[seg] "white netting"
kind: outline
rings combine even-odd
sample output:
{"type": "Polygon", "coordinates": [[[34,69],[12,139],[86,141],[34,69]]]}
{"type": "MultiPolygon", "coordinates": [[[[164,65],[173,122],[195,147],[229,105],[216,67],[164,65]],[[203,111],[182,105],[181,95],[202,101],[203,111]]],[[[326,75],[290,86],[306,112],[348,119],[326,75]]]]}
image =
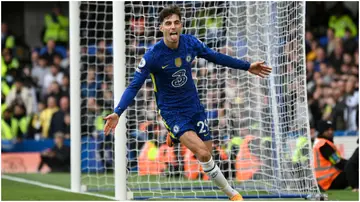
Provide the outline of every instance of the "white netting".
{"type": "MultiPolygon", "coordinates": [[[[193,73],[201,101],[206,108],[214,140],[214,156],[231,184],[245,195],[293,195],[318,193],[310,162],[308,123],[305,84],[304,49],[304,2],[233,2],[176,2],[182,9],[183,33],[194,35],[217,51],[239,58],[251,61],[264,60],[273,67],[272,78],[264,79],[250,75],[246,72],[218,66],[201,59],[194,61],[193,73]],[[246,137],[253,137],[245,149],[246,137]],[[240,154],[248,152],[249,156],[240,154]]],[[[164,145],[167,132],[156,112],[155,100],[151,81],[149,78],[136,96],[135,103],[126,111],[129,158],[128,188],[139,197],[167,197],[174,198],[186,196],[196,197],[211,196],[224,196],[199,170],[197,163],[189,152],[178,144],[173,151],[164,145]]],[[[132,80],[135,69],[146,50],[161,38],[157,18],[162,8],[174,2],[125,2],[127,85],[132,80]]]]}
{"type": "Polygon", "coordinates": [[[86,186],[87,190],[114,190],[113,161],[113,152],[114,148],[112,135],[105,137],[102,132],[104,123],[103,117],[113,111],[113,74],[112,51],[112,2],[81,2],[80,6],[81,66],[81,92],[81,148],[81,168],[82,173],[81,178],[81,184],[86,186]]]}
{"type": "MultiPolygon", "coordinates": [[[[262,80],[245,72],[212,64],[202,59],[196,59],[193,65],[193,74],[202,104],[206,107],[210,126],[214,141],[214,158],[232,186],[246,196],[297,196],[301,194],[318,193],[310,162],[308,123],[305,84],[304,49],[304,2],[155,2],[125,2],[126,60],[126,81],[128,86],[143,54],[162,37],[158,27],[158,14],[165,6],[175,3],[182,8],[183,33],[192,34],[217,51],[252,62],[263,59],[273,68],[272,77],[262,80]]],[[[156,112],[156,106],[151,80],[148,79],[137,95],[134,102],[123,115],[127,117],[127,131],[128,165],[127,182],[128,190],[133,192],[136,199],[163,197],[175,198],[188,197],[214,197],[223,198],[224,194],[217,189],[201,171],[191,152],[179,145],[169,148],[164,145],[167,132],[156,112]]],[[[99,118],[113,109],[112,46],[112,9],[111,2],[81,2],[82,84],[88,80],[88,75],[95,74],[93,85],[84,88],[82,99],[82,184],[93,190],[114,190],[113,173],[113,140],[111,135],[105,140],[101,134],[103,123],[99,118]]]]}

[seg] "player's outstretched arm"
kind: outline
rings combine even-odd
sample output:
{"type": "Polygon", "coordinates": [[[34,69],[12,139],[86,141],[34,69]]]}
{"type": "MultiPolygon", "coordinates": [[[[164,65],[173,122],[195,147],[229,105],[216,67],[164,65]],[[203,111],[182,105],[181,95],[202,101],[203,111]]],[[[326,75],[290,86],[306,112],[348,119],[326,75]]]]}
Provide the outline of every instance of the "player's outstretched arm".
{"type": "Polygon", "coordinates": [[[266,65],[264,61],[260,62],[257,62],[251,63],[250,67],[248,71],[253,74],[256,75],[257,75],[263,78],[267,76],[271,73],[272,69],[272,68],[266,65]]]}
{"type": "Polygon", "coordinates": [[[216,64],[217,64],[237,69],[248,71],[253,74],[257,75],[263,78],[268,75],[270,74],[272,69],[266,65],[265,66],[265,62],[255,62],[250,64],[249,62],[244,60],[240,60],[224,54],[215,51],[208,47],[202,42],[195,37],[193,36],[189,36],[192,40],[192,44],[196,47],[197,53],[198,56],[216,64]]]}
{"type": "Polygon", "coordinates": [[[105,135],[108,135],[111,131],[112,130],[114,131],[118,122],[119,118],[119,116],[115,113],[113,113],[103,118],[105,121],[106,119],[105,128],[104,126],[104,131],[105,135]]]}

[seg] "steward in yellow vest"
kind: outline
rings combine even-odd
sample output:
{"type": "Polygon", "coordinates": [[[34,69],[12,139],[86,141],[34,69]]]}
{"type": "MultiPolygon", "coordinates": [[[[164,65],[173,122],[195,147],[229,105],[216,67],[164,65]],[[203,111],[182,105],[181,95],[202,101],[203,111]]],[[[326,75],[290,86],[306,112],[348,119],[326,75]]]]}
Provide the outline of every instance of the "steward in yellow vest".
{"type": "Polygon", "coordinates": [[[17,70],[18,69],[20,65],[18,60],[12,56],[12,54],[10,50],[8,49],[4,49],[3,54],[3,56],[1,58],[1,77],[4,78],[8,72],[8,71],[13,69],[17,70]]]}
{"type": "Polygon", "coordinates": [[[22,136],[21,132],[19,128],[18,121],[14,118],[12,116],[12,112],[10,109],[6,109],[4,112],[1,122],[1,132],[2,140],[14,140],[18,137],[20,137],[22,136]]]}
{"type": "Polygon", "coordinates": [[[26,110],[24,105],[22,105],[16,104],[14,107],[14,114],[13,118],[16,120],[17,120],[20,131],[23,136],[27,134],[30,122],[30,116],[27,116],[26,114],[26,110]]]}
{"type": "Polygon", "coordinates": [[[57,43],[59,42],[63,44],[67,43],[69,39],[69,21],[68,17],[63,15],[61,12],[59,7],[55,7],[54,9],[53,7],[53,12],[45,15],[45,31],[44,35],[43,42],[46,43],[51,39],[55,40],[57,43]]]}
{"type": "Polygon", "coordinates": [[[10,33],[9,33],[8,29],[8,25],[6,23],[2,23],[1,32],[2,33],[1,44],[2,49],[6,48],[13,49],[15,46],[15,37],[10,33]]]}

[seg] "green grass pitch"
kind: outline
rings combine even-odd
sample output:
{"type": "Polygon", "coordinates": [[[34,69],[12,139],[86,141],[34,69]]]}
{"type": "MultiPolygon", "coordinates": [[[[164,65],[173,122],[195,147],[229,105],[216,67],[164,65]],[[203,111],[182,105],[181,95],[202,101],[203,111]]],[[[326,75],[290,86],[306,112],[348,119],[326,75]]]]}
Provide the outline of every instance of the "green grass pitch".
{"type": "MultiPolygon", "coordinates": [[[[44,200],[47,201],[52,200],[60,201],[64,200],[79,201],[100,200],[104,201],[109,199],[92,196],[88,195],[71,193],[53,189],[46,188],[20,182],[17,182],[5,179],[2,179],[1,184],[1,200],[23,200],[40,201],[44,200]]],[[[8,176],[12,176],[48,184],[58,186],[65,188],[70,188],[70,174],[65,174],[60,173],[56,174],[14,174],[8,176]]],[[[359,201],[359,197],[358,192],[353,192],[349,189],[344,190],[340,190],[330,191],[326,192],[330,201],[359,201]]],[[[91,176],[85,180],[87,180],[95,182],[94,178],[102,180],[99,183],[105,184],[104,185],[113,183],[113,176],[91,176]]],[[[99,193],[105,195],[114,197],[114,191],[103,191],[99,193]]],[[[205,194],[213,195],[218,194],[224,195],[219,192],[209,192],[205,194]]],[[[304,201],[304,199],[272,199],[275,200],[287,200],[285,201],[294,200],[300,200],[304,201]]],[[[142,196],[148,195],[152,196],[152,193],[142,193],[142,196]]],[[[199,192],[200,195],[204,195],[205,192],[199,192]]],[[[127,180],[133,180],[130,176],[127,180]]],[[[139,196],[139,194],[135,193],[135,196],[139,196]]],[[[162,199],[165,200],[172,200],[170,199],[162,199]]],[[[154,179],[153,177],[148,179],[154,179]]],[[[215,201],[212,198],[211,201],[215,201]]]]}

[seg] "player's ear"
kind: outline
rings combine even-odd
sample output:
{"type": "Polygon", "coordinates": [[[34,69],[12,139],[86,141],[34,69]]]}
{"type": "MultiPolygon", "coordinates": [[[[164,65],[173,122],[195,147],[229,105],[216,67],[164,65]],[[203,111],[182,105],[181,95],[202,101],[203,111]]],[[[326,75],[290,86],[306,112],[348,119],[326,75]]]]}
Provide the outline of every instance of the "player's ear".
{"type": "Polygon", "coordinates": [[[163,28],[162,24],[160,24],[159,29],[162,33],[163,32],[163,28]]]}

